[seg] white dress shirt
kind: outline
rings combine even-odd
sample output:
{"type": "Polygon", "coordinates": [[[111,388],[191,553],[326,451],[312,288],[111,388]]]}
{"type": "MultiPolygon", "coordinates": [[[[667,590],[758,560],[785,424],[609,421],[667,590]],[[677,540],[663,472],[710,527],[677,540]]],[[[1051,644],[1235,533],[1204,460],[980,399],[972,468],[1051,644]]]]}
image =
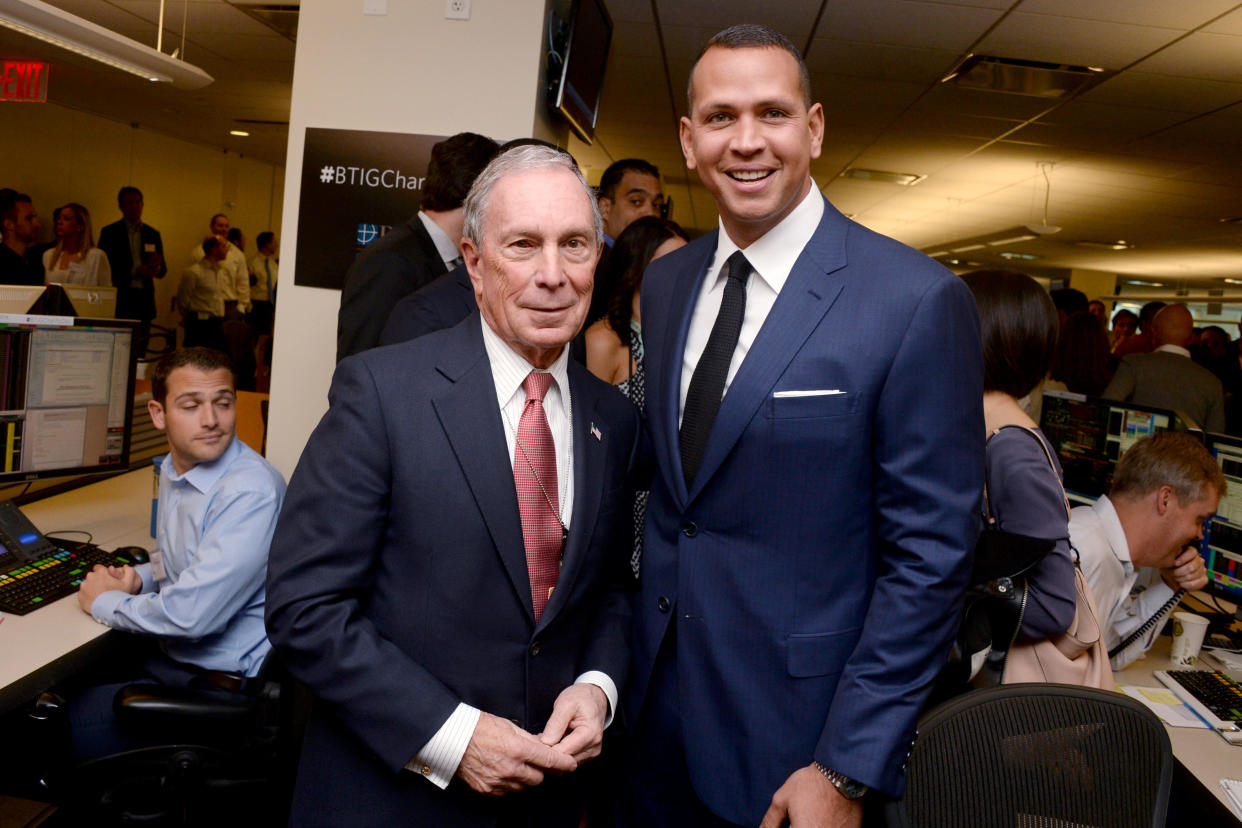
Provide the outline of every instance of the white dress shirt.
{"type": "MultiPolygon", "coordinates": [[[[1106,646],[1110,650],[1145,623],[1173,596],[1173,592],[1163,580],[1158,569],[1151,567],[1136,569],[1132,563],[1124,531],[1114,506],[1106,496],[1102,496],[1094,505],[1073,508],[1069,525],[1071,543],[1079,552],[1081,569],[1093,593],[1103,623],[1106,646]]],[[[1120,670],[1136,660],[1151,647],[1160,631],[1160,624],[1156,624],[1137,642],[1112,659],[1113,670],[1120,670]]]]}
{"type": "MultiPolygon", "coordinates": [[[[554,380],[545,395],[543,406],[553,438],[556,457],[558,482],[557,486],[561,523],[570,527],[573,508],[573,458],[572,403],[567,374],[569,349],[567,345],[548,370],[554,380]]],[[[481,714],[479,709],[460,701],[453,713],[407,765],[407,769],[419,773],[441,789],[446,788],[459,766],[481,714]]],[[[495,385],[498,405],[501,411],[511,468],[515,457],[517,428],[526,399],[523,383],[528,374],[536,369],[507,345],[486,322],[481,321],[483,338],[495,385]]],[[[617,689],[611,678],[601,671],[587,671],[576,678],[575,683],[591,683],[601,688],[608,699],[609,709],[605,727],[611,723],[617,704],[617,689]]]]}
{"type": "Polygon", "coordinates": [[[447,269],[452,270],[462,255],[456,241],[450,238],[446,232],[433,220],[420,210],[417,215],[424,227],[427,231],[447,269]]]}
{"type": "MultiPolygon", "coordinates": [[[[823,198],[812,180],[808,194],[780,223],[745,249],[744,253],[754,272],[747,282],[745,312],[737,344],[729,367],[724,389],[725,394],[775,302],[794,264],[816,231],[824,211],[823,198]]],[[[702,283],[691,318],[684,350],[680,389],[679,424],[694,371],[704,351],[721,306],[727,277],[722,275],[724,264],[739,247],[728,235],[721,221],[718,236],[718,246],[702,283]]]]}

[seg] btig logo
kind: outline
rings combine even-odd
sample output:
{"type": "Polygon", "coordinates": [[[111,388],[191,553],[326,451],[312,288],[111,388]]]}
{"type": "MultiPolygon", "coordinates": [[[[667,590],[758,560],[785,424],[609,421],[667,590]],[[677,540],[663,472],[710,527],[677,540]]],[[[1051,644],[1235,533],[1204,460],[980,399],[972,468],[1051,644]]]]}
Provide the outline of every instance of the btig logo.
{"type": "Polygon", "coordinates": [[[320,183],[329,184],[374,187],[394,189],[421,190],[426,177],[406,176],[400,170],[356,167],[357,166],[325,165],[320,170],[319,177],[320,183]]]}

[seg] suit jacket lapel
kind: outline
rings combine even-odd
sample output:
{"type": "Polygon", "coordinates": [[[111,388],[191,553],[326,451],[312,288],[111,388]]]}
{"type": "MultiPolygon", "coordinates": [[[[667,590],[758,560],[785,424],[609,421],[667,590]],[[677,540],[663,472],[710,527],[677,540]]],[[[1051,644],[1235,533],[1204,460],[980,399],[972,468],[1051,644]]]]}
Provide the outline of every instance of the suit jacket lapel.
{"type": "MultiPolygon", "coordinates": [[[[661,441],[668,462],[659,464],[660,473],[665,474],[667,489],[676,495],[680,505],[684,505],[688,499],[680,457],[678,420],[680,404],[680,390],[683,358],[690,322],[701,285],[716,248],[717,230],[710,234],[710,240],[703,242],[702,252],[679,273],[671,294],[669,307],[681,310],[678,318],[669,318],[659,350],[654,352],[662,356],[658,364],[658,376],[647,375],[664,391],[662,416],[667,426],[654,438],[661,441]]],[[[653,354],[653,348],[650,344],[646,350],[649,360],[653,354]]]]}
{"type": "Polygon", "coordinates": [[[534,616],[524,544],[513,476],[491,369],[483,344],[478,312],[452,330],[455,340],[447,343],[437,369],[454,384],[431,401],[463,472],[472,494],[515,590],[533,624],[534,616]]]}
{"type": "Polygon", "coordinates": [[[693,488],[688,494],[687,502],[693,499],[723,462],[760,405],[767,399],[775,383],[828,310],[842,289],[841,281],[826,278],[827,274],[846,266],[844,243],[848,221],[825,201],[825,211],[817,230],[795,263],[775,303],[722,400],[693,488]]]}
{"type": "Polygon", "coordinates": [[[572,422],[571,426],[574,482],[572,512],[569,533],[555,590],[540,620],[539,627],[545,626],[557,613],[568,599],[574,582],[580,573],[593,532],[603,491],[603,462],[606,442],[611,436],[606,424],[601,421],[596,411],[597,398],[587,387],[585,370],[571,359],[567,366],[572,398],[572,422]],[[591,433],[592,425],[601,433],[598,441],[591,433]]]}

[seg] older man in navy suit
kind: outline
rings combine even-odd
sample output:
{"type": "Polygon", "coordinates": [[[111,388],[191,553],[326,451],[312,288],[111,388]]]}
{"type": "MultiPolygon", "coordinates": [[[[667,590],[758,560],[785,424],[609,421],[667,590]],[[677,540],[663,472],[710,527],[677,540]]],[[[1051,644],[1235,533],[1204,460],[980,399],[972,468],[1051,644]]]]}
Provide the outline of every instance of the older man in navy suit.
{"type": "Polygon", "coordinates": [[[974,303],[962,282],[931,260],[842,216],[815,190],[809,162],[819,155],[826,120],[819,104],[812,104],[807,71],[796,48],[777,32],[747,24],[713,37],[691,72],[689,117],[681,119],[682,151],[717,201],[721,229],[652,264],[644,280],[642,313],[647,363],[647,414],[658,466],[649,501],[627,711],[634,726],[634,750],[621,817],[630,826],[730,825],[858,826],[867,789],[898,797],[917,716],[948,649],[976,535],[983,463],[982,364],[974,303]]]}
{"type": "Polygon", "coordinates": [[[578,766],[597,755],[627,670],[630,611],[628,473],[637,444],[638,420],[628,401],[568,358],[566,345],[583,324],[601,241],[600,219],[585,182],[564,152],[525,145],[501,154],[480,174],[466,201],[462,249],[480,310],[453,328],[344,359],[334,377],[329,411],[313,434],[294,474],[272,547],[267,612],[271,641],[316,697],[292,808],[295,825],[576,826],[584,810],[578,766]]]}

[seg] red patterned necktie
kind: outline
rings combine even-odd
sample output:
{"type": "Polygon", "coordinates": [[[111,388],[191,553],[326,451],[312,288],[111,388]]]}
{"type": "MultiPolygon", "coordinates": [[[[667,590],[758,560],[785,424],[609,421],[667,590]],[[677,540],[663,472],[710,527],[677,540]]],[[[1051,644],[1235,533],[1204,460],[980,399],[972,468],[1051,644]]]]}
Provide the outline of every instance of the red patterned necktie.
{"type": "Polygon", "coordinates": [[[535,618],[539,620],[557,581],[563,542],[562,526],[554,504],[559,504],[557,470],[554,443],[543,406],[543,399],[554,378],[549,372],[531,372],[522,384],[527,398],[518,426],[514,460],[514,475],[535,618]]]}

